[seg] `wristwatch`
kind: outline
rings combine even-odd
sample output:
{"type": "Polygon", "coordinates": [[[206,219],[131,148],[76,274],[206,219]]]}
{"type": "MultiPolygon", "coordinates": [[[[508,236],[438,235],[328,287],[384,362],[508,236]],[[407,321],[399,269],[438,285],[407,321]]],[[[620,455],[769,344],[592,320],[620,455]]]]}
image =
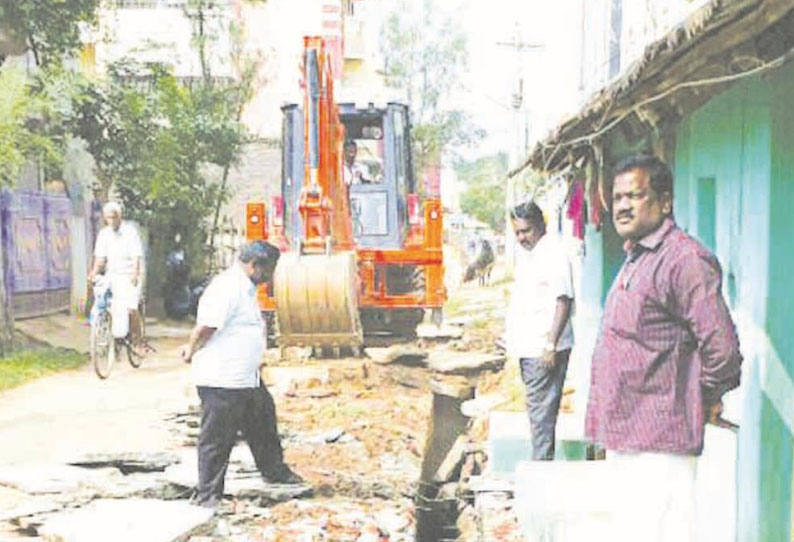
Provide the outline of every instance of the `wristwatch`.
{"type": "Polygon", "coordinates": [[[550,351],[552,352],[556,351],[556,344],[553,342],[549,340],[550,341],[547,341],[544,348],[546,351],[550,351]]]}

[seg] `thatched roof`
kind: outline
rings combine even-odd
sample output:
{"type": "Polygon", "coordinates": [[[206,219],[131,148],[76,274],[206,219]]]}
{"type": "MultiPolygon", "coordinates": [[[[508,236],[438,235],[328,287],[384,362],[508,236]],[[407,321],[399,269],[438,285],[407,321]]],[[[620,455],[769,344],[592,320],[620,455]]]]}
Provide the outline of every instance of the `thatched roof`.
{"type": "Polygon", "coordinates": [[[794,56],[794,0],[712,0],[660,39],[647,46],[641,58],[629,67],[624,74],[590,98],[577,115],[562,122],[553,133],[536,145],[522,166],[511,172],[511,176],[528,167],[551,174],[578,162],[588,154],[590,145],[625,120],[632,117],[656,126],[675,123],[741,77],[782,65],[794,56]]]}

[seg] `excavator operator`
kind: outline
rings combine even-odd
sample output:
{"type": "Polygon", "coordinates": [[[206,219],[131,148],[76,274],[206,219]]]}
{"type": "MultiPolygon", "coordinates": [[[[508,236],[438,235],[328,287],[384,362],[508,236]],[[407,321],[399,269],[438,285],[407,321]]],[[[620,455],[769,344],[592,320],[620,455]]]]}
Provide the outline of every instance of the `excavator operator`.
{"type": "Polygon", "coordinates": [[[354,140],[347,140],[344,145],[344,178],[346,185],[367,183],[371,182],[366,166],[356,161],[358,146],[354,140]]]}

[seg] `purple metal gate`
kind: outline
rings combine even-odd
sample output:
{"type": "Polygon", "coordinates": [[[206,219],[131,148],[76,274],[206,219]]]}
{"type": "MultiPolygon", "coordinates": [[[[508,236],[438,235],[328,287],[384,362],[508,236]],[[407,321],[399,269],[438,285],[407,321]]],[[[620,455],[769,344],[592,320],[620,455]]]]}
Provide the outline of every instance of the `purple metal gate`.
{"type": "Polygon", "coordinates": [[[41,193],[4,191],[0,199],[0,211],[2,215],[2,247],[6,269],[6,284],[15,318],[32,317],[70,309],[71,263],[69,219],[71,212],[71,201],[66,197],[41,193]]]}

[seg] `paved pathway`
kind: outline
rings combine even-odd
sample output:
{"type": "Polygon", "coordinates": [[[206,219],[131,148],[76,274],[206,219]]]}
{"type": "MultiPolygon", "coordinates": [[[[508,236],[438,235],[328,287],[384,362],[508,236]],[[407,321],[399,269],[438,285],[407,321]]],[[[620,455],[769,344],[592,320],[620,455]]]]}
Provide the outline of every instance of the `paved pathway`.
{"type": "MultiPolygon", "coordinates": [[[[97,378],[89,364],[79,369],[43,378],[0,394],[0,464],[61,462],[86,453],[101,452],[153,452],[175,447],[179,443],[174,442],[163,419],[167,414],[184,409],[187,403],[194,401],[194,390],[190,384],[188,368],[178,358],[178,348],[188,333],[187,324],[167,326],[156,324],[150,327],[152,343],[157,350],[139,369],[131,368],[124,357],[115,367],[109,379],[103,381],[97,378]]],[[[84,322],[64,315],[18,322],[18,328],[26,334],[54,345],[85,351],[88,343],[88,328],[84,322]]]]}

